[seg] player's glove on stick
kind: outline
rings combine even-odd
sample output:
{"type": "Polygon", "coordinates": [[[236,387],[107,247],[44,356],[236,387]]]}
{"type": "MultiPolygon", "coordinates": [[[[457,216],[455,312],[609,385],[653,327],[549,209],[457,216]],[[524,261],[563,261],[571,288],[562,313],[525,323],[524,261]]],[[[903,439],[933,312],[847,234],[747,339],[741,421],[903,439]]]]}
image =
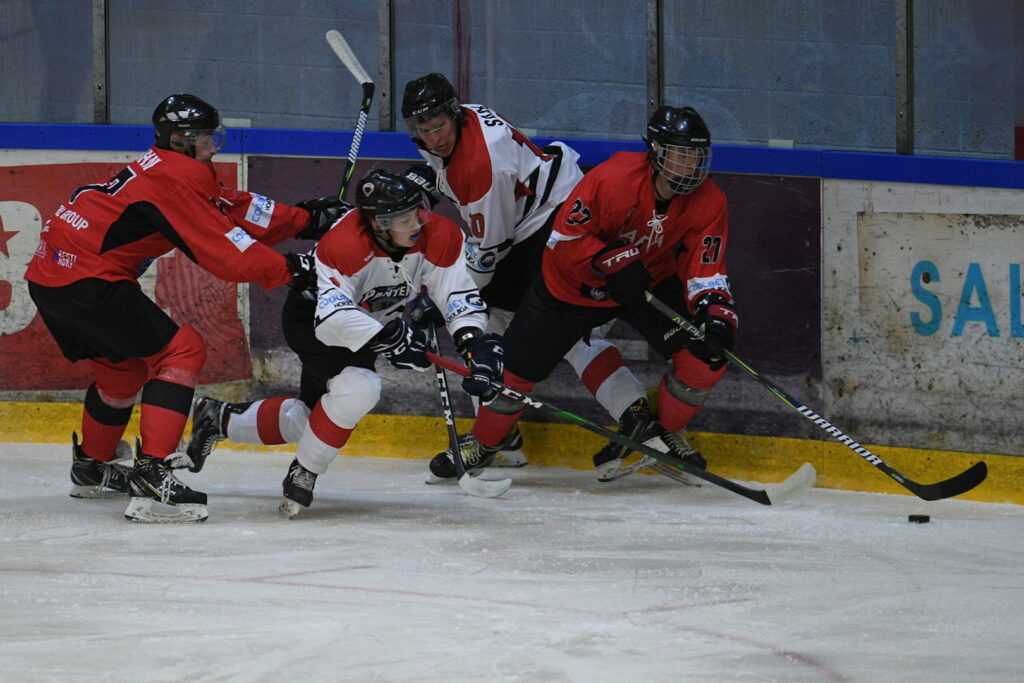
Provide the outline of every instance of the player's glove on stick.
{"type": "Polygon", "coordinates": [[[648,269],[640,259],[641,253],[638,247],[622,240],[612,244],[596,254],[592,260],[592,267],[606,279],[606,290],[609,298],[621,305],[635,309],[643,307],[646,302],[645,294],[651,279],[648,269]]]}
{"type": "Polygon", "coordinates": [[[429,165],[423,164],[417,164],[409,167],[403,175],[408,180],[419,186],[428,199],[431,208],[435,207],[443,195],[436,186],[436,172],[429,165]]]}
{"type": "Polygon", "coordinates": [[[503,367],[503,350],[500,337],[495,334],[482,335],[477,329],[457,335],[456,348],[465,361],[471,374],[463,379],[462,386],[466,393],[480,398],[485,401],[493,398],[496,392],[491,386],[491,381],[502,379],[503,367]]]}
{"type": "Polygon", "coordinates": [[[439,328],[445,325],[445,320],[439,309],[429,297],[425,294],[421,294],[412,301],[409,307],[409,312],[412,322],[420,328],[425,329],[432,325],[439,328]]]}
{"type": "Polygon", "coordinates": [[[318,240],[323,237],[333,224],[352,208],[352,205],[334,196],[302,201],[295,205],[306,210],[311,214],[308,226],[294,236],[300,239],[318,240]]]}
{"type": "Polygon", "coordinates": [[[723,351],[733,351],[735,339],[735,332],[738,326],[738,316],[725,297],[717,293],[711,293],[700,298],[695,305],[695,320],[697,325],[704,333],[704,340],[690,340],[689,349],[698,358],[708,364],[711,370],[716,371],[729,362],[723,351]]]}
{"type": "Polygon", "coordinates": [[[317,284],[317,275],[315,267],[315,259],[311,253],[287,253],[285,257],[288,269],[292,279],[288,284],[291,287],[300,291],[311,289],[315,291],[317,284]]]}
{"type": "Polygon", "coordinates": [[[424,331],[411,326],[401,319],[396,319],[388,322],[384,327],[367,345],[369,349],[383,356],[395,367],[401,369],[410,369],[423,372],[432,366],[426,356],[427,346],[427,339],[424,331]]]}

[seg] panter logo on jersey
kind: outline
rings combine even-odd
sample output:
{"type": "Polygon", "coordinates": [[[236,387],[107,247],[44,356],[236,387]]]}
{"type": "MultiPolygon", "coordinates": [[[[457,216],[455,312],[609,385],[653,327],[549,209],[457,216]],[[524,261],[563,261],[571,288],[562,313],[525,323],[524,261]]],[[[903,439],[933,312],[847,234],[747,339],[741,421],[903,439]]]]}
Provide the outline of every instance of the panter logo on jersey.
{"type": "Polygon", "coordinates": [[[406,283],[376,287],[365,292],[359,303],[372,313],[389,309],[402,304],[413,295],[410,288],[406,283]]]}
{"type": "Polygon", "coordinates": [[[565,222],[570,225],[582,224],[590,221],[591,217],[590,209],[585,206],[580,198],[576,198],[573,203],[565,222]]]}

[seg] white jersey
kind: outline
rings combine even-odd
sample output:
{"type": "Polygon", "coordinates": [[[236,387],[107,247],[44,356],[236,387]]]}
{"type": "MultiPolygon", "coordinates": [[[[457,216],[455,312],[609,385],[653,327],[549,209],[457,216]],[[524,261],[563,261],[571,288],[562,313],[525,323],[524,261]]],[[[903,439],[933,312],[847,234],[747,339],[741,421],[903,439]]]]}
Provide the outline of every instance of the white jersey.
{"type": "Polygon", "coordinates": [[[561,154],[547,154],[501,117],[482,105],[461,105],[467,121],[460,130],[458,143],[447,160],[421,149],[421,154],[436,172],[438,188],[455,203],[469,230],[466,242],[466,260],[477,286],[483,288],[492,278],[495,266],[505,257],[512,246],[525,240],[542,227],[552,213],[584,175],[578,165],[579,154],[562,143],[556,142],[561,154]]]}
{"type": "Polygon", "coordinates": [[[316,337],[325,344],[358,350],[377,334],[389,320],[400,317],[406,303],[420,294],[423,287],[444,315],[447,327],[454,338],[458,330],[468,327],[484,329],[487,322],[486,307],[473,280],[467,271],[463,251],[463,233],[454,222],[438,214],[429,213],[414,246],[398,261],[393,260],[377,243],[363,224],[358,209],[347,213],[318,244],[315,255],[318,283],[318,298],[314,323],[316,337]]]}

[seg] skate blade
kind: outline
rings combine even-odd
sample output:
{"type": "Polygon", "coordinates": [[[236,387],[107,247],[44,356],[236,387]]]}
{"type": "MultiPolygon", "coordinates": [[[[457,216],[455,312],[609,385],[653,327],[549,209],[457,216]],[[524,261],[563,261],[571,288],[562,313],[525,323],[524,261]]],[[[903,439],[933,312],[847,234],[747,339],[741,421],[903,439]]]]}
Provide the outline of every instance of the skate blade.
{"type": "Polygon", "coordinates": [[[133,496],[124,514],[128,520],[140,523],[197,523],[206,521],[209,512],[204,504],[181,504],[174,506],[163,506],[169,511],[153,510],[154,499],[138,497],[133,496]]]}
{"type": "MultiPolygon", "coordinates": [[[[657,461],[656,464],[652,464],[651,469],[663,475],[673,479],[685,485],[695,487],[701,487],[704,481],[700,478],[669,466],[657,461]]],[[[671,450],[659,435],[646,441],[645,445],[667,454],[671,454],[671,450]]]]}
{"type": "Polygon", "coordinates": [[[286,498],[284,498],[278,508],[278,515],[285,519],[293,519],[302,510],[303,506],[296,502],[286,498]]]}
{"type": "Polygon", "coordinates": [[[122,498],[128,496],[128,491],[118,491],[111,489],[97,486],[73,485],[69,495],[70,497],[82,499],[105,499],[122,498]]]}
{"type": "Polygon", "coordinates": [[[519,468],[529,464],[522,450],[515,450],[513,451],[499,451],[492,462],[487,467],[513,468],[519,468]]]}
{"type": "Polygon", "coordinates": [[[639,459],[625,465],[622,460],[613,460],[598,466],[594,469],[599,482],[609,482],[624,477],[651,466],[652,463],[657,462],[652,458],[643,454],[639,459]]]}

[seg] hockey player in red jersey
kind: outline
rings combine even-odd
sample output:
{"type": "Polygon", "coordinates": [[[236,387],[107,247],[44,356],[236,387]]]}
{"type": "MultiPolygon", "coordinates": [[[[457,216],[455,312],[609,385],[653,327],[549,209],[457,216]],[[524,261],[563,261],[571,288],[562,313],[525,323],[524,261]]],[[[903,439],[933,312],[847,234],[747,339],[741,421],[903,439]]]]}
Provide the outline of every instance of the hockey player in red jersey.
{"type": "MultiPolygon", "coordinates": [[[[480,104],[459,104],[454,88],[442,74],[432,73],[406,83],[402,104],[403,118],[424,159],[437,174],[437,187],[453,201],[468,226],[465,259],[490,311],[489,332],[503,333],[540,268],[541,257],[558,207],[583,176],[577,162],[580,155],[560,141],[541,149],[498,114],[480,104]]],[[[565,349],[564,355],[602,406],[617,420],[628,420],[630,414],[647,411],[644,387],[626,368],[620,352],[594,329],[589,338],[565,349]]],[[[502,440],[499,453],[492,465],[517,466],[525,464],[518,429],[514,427],[502,440]]],[[[626,472],[619,469],[621,449],[605,448],[593,458],[600,480],[611,480],[626,472]]],[[[431,473],[437,478],[454,478],[455,472],[450,453],[441,453],[430,464],[431,473]]],[[[468,442],[473,438],[467,434],[461,441],[468,442]]]]}
{"type": "Polygon", "coordinates": [[[210,163],[225,139],[217,109],[194,95],[174,94],[162,101],[153,113],[155,145],[107,182],[78,188],[42,227],[40,243],[26,273],[30,294],[63,354],[72,362],[85,360],[96,378],[85,393],[81,445],[73,434],[72,497],[99,497],[129,494],[133,497],[125,513],[133,521],[202,521],[207,518],[206,495],[183,484],[171,471],[186,460],[175,456],[186,422],[194,389],[206,356],[205,345],[193,327],[177,324],[140,290],[138,279],[154,259],[176,248],[211,274],[233,282],[253,282],[269,289],[285,284],[303,273],[299,257],[279,254],[269,246],[294,236],[317,236],[337,215],[328,201],[311,202],[311,210],[279,204],[261,195],[220,186],[210,163]],[[131,451],[121,439],[141,389],[141,445],[131,469],[113,462],[115,455],[131,451]],[[172,506],[165,513],[151,506],[156,501],[172,506]]]}
{"type": "MultiPolygon", "coordinates": [[[[647,153],[621,152],[591,170],[571,192],[558,213],[543,258],[542,277],[536,279],[504,336],[505,358],[504,383],[526,393],[548,376],[564,353],[593,327],[618,318],[635,328],[671,365],[659,384],[657,417],[641,414],[628,428],[629,435],[703,468],[704,458],[688,444],[684,431],[726,369],[724,350],[732,350],[737,323],[725,262],[728,217],[726,197],[708,175],[711,157],[710,133],[695,109],[665,106],[654,112],[647,126],[647,153]],[[703,329],[706,338],[697,343],[645,302],[648,289],[703,329]]],[[[479,410],[473,429],[477,442],[473,459],[486,463],[523,410],[522,404],[500,396],[479,410]]]]}
{"type": "Polygon", "coordinates": [[[228,404],[205,397],[198,401],[188,452],[201,463],[220,439],[227,438],[239,443],[277,444],[298,442],[297,453],[283,482],[282,516],[290,518],[312,503],[316,476],[324,474],[361,419],[378,403],[382,379],[373,368],[379,355],[399,369],[427,370],[425,333],[402,320],[403,307],[425,288],[430,299],[443,303],[444,322],[473,373],[462,384],[470,394],[486,393],[493,378],[501,377],[501,348],[498,336],[484,333],[488,311],[465,265],[462,231],[452,220],[426,210],[420,186],[390,170],[375,170],[356,185],[356,209],[345,214],[317,245],[315,257],[318,280],[314,315],[307,315],[294,301],[284,308],[285,337],[303,362],[300,398],[278,397],[247,404],[228,404]]]}

